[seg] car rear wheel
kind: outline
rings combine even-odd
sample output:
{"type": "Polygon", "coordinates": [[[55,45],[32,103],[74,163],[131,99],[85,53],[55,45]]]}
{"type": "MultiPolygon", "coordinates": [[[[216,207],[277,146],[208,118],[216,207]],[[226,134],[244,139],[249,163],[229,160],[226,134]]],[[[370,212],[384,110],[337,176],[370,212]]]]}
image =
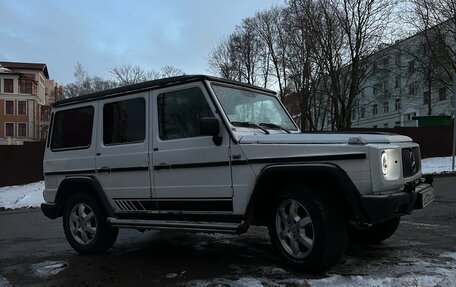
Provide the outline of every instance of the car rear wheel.
{"type": "Polygon", "coordinates": [[[118,228],[113,228],[108,225],[106,216],[96,200],[86,193],[77,193],[70,198],[65,204],[63,218],[63,225],[66,237],[73,249],[83,254],[92,254],[101,253],[113,246],[118,234],[118,228]]]}

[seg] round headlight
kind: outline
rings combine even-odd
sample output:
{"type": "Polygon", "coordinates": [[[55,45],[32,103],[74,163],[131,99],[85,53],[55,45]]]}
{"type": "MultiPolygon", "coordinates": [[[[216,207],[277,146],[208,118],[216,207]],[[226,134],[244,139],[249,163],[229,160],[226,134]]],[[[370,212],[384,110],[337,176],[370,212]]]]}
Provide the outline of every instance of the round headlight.
{"type": "Polygon", "coordinates": [[[386,151],[382,152],[381,157],[381,163],[383,175],[386,175],[388,172],[388,156],[386,152],[384,152],[386,151]]]}

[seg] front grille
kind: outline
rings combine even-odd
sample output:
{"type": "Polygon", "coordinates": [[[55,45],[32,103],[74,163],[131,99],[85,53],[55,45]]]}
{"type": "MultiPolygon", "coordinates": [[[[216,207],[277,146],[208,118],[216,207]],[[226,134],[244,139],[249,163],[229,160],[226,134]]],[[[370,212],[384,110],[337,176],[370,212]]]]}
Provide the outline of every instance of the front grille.
{"type": "Polygon", "coordinates": [[[402,157],[403,173],[403,177],[406,178],[414,175],[420,171],[421,169],[421,160],[419,147],[415,147],[411,148],[408,148],[402,149],[402,157]]]}

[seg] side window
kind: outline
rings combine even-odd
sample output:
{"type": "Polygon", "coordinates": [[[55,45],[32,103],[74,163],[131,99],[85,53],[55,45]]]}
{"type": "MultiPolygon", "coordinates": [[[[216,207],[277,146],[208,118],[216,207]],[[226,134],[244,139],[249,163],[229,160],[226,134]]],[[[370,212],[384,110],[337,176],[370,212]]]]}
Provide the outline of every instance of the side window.
{"type": "Polygon", "coordinates": [[[145,125],[146,121],[145,110],[145,102],[144,98],[137,98],[135,99],[127,100],[105,104],[103,108],[103,141],[105,145],[131,143],[144,141],[145,137],[145,125]]]}
{"type": "Polygon", "coordinates": [[[213,117],[213,114],[200,88],[195,87],[183,90],[161,94],[158,97],[158,115],[159,133],[160,139],[165,140],[196,137],[201,136],[200,129],[200,119],[204,117],[213,117]]]}
{"type": "Polygon", "coordinates": [[[87,148],[90,146],[92,137],[93,122],[94,108],[90,106],[83,107],[56,112],[54,117],[51,144],[51,150],[68,149],[78,149],[87,148]]]}

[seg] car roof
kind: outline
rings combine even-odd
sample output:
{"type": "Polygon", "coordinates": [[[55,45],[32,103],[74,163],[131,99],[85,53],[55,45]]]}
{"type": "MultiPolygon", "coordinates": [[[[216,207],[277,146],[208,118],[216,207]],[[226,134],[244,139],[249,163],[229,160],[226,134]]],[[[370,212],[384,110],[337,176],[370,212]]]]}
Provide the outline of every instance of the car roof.
{"type": "Polygon", "coordinates": [[[216,77],[205,75],[182,75],[184,76],[179,76],[160,79],[149,81],[102,91],[94,93],[79,96],[58,101],[52,104],[53,107],[58,107],[81,103],[106,98],[118,97],[136,92],[161,88],[178,85],[191,82],[206,80],[220,82],[258,90],[264,92],[276,94],[274,91],[267,89],[239,82],[216,77]]]}

